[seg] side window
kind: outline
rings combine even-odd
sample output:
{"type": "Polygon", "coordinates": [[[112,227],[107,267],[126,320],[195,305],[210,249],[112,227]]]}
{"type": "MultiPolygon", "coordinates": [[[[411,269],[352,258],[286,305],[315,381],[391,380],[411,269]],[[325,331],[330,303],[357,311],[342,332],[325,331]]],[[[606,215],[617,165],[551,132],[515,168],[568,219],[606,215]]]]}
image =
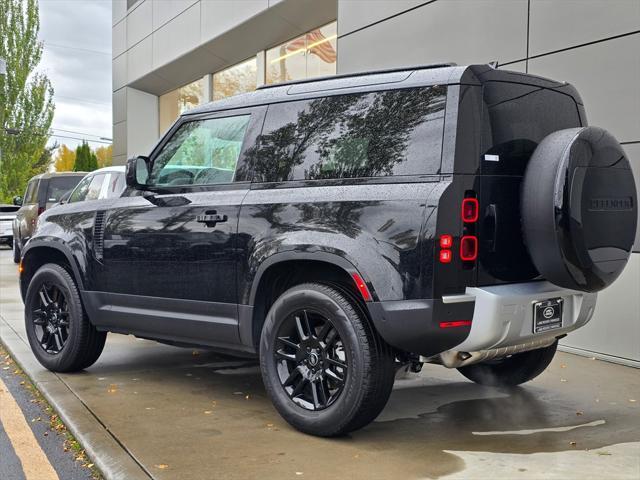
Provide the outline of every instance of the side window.
{"type": "Polygon", "coordinates": [[[85,200],[89,186],[93,178],[93,175],[88,175],[81,180],[71,194],[68,199],[68,203],[76,202],[85,200]]]}
{"type": "Polygon", "coordinates": [[[38,180],[31,180],[28,184],[25,194],[23,204],[31,204],[36,203],[38,180]]]}
{"type": "Polygon", "coordinates": [[[125,187],[125,177],[123,173],[116,172],[112,172],[108,181],[105,193],[105,198],[109,198],[120,197],[125,187]]]}
{"type": "Polygon", "coordinates": [[[268,182],[405,175],[434,174],[440,170],[446,87],[435,86],[329,97],[273,105],[269,107],[263,132],[257,145],[247,153],[253,157],[255,181],[268,182]]]}
{"type": "Polygon", "coordinates": [[[250,115],[237,116],[193,121],[184,124],[178,129],[164,146],[154,161],[149,181],[150,185],[181,186],[186,185],[221,184],[234,182],[237,165],[245,135],[249,123],[250,115]]]}
{"type": "Polygon", "coordinates": [[[100,193],[102,189],[103,182],[105,178],[105,174],[97,174],[99,175],[94,175],[88,187],[86,195],[85,200],[96,200],[100,198],[100,193]]]}

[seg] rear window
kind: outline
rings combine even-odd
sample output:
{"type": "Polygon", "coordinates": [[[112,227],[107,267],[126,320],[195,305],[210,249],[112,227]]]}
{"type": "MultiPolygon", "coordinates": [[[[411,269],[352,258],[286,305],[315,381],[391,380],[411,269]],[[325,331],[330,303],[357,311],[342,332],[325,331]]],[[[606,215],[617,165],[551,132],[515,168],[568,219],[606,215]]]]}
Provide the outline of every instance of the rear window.
{"type": "Polygon", "coordinates": [[[46,200],[46,202],[58,202],[63,195],[74,188],[80,181],[84,177],[80,176],[62,176],[60,177],[53,177],[49,179],[46,200]]]}
{"type": "Polygon", "coordinates": [[[582,126],[577,105],[571,96],[548,89],[530,85],[501,82],[487,82],[484,87],[483,155],[482,170],[484,174],[509,174],[522,175],[530,156],[542,139],[554,131],[582,126]]]}
{"type": "Polygon", "coordinates": [[[434,86],[418,88],[326,97],[271,105],[268,110],[264,128],[257,147],[247,154],[254,155],[254,180],[260,182],[278,182],[290,180],[313,180],[400,175],[435,174],[440,170],[446,87],[434,86]]]}
{"type": "Polygon", "coordinates": [[[17,206],[0,206],[0,213],[10,213],[15,212],[21,207],[17,206]]]}
{"type": "Polygon", "coordinates": [[[32,204],[36,203],[37,197],[36,193],[37,191],[38,180],[32,180],[28,182],[25,194],[23,204],[32,204]]]}

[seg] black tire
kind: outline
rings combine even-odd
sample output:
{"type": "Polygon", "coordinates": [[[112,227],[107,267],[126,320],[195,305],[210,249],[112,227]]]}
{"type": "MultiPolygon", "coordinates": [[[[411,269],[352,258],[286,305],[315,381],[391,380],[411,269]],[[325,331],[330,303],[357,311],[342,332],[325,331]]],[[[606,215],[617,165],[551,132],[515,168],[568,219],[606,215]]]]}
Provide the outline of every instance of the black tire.
{"type": "MultiPolygon", "coordinates": [[[[300,431],[317,436],[328,437],[342,435],[361,428],[374,420],[386,405],[393,386],[395,372],[393,351],[373,330],[362,305],[355,297],[336,286],[308,283],[293,287],[282,294],[275,302],[268,312],[262,332],[260,344],[260,364],[266,390],[275,407],[285,420],[300,431]],[[276,357],[282,344],[278,337],[292,317],[301,311],[308,312],[312,320],[307,319],[307,325],[311,325],[307,339],[328,338],[331,332],[341,345],[346,369],[341,386],[333,400],[328,386],[322,396],[329,399],[325,405],[316,405],[314,394],[313,405],[303,406],[302,393],[294,400],[291,396],[296,388],[285,386],[281,377],[284,369],[296,370],[309,359],[301,343],[292,351],[301,352],[300,361],[290,359],[286,361],[276,357]],[[323,338],[322,323],[320,319],[332,325],[323,338]]],[[[331,342],[327,340],[321,352],[317,372],[321,372],[320,387],[324,391],[323,382],[330,382],[329,377],[323,380],[329,360],[327,351],[331,342]]],[[[302,382],[315,393],[314,381],[306,379],[302,382]]],[[[284,375],[291,373],[285,370],[284,375]]]]}
{"type": "Polygon", "coordinates": [[[30,281],[25,298],[25,325],[30,346],[38,361],[46,368],[55,372],[72,372],[82,370],[96,362],[103,350],[106,339],[106,332],[100,332],[90,323],[82,304],[78,288],[68,271],[56,264],[46,264],[39,268],[30,281]],[[50,320],[52,314],[46,310],[50,307],[43,308],[43,288],[48,292],[56,292],[55,298],[51,293],[49,305],[58,309],[54,319],[59,329],[45,337],[52,342],[51,349],[46,350],[41,343],[45,336],[45,329],[55,329],[54,323],[42,323],[50,320]],[[59,340],[50,340],[57,336],[59,340]],[[63,327],[66,337],[61,332],[63,327]],[[58,342],[63,346],[59,349],[58,342]],[[62,308],[67,312],[61,312],[62,308]]]}
{"type": "Polygon", "coordinates": [[[18,264],[20,262],[20,258],[21,254],[19,245],[18,244],[17,239],[14,238],[12,244],[13,255],[13,259],[14,263],[18,264]]]}
{"type": "Polygon", "coordinates": [[[556,352],[557,346],[557,341],[550,346],[539,349],[524,352],[500,359],[490,361],[466,366],[458,369],[460,373],[470,380],[481,385],[497,387],[510,387],[522,384],[533,379],[543,372],[551,362],[556,352]]]}

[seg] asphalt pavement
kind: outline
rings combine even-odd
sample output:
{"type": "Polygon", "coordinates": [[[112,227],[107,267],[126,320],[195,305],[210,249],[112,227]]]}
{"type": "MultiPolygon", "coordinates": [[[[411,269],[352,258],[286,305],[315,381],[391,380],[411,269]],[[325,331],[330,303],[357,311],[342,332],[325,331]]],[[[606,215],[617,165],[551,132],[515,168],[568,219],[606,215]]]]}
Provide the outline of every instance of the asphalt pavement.
{"type": "Polygon", "coordinates": [[[108,479],[283,479],[292,478],[407,479],[430,478],[453,479],[640,479],[640,379],[639,370],[559,352],[548,370],[524,387],[506,390],[478,386],[464,379],[457,371],[429,365],[421,373],[396,382],[389,404],[375,422],[359,431],[340,439],[322,439],[301,434],[281,419],[266,396],[255,361],[224,356],[202,350],[182,349],[128,336],[110,334],[103,355],[95,365],[78,374],[50,374],[36,363],[26,342],[22,304],[17,291],[15,268],[8,251],[0,251],[0,337],[87,451],[90,458],[108,479]]]}

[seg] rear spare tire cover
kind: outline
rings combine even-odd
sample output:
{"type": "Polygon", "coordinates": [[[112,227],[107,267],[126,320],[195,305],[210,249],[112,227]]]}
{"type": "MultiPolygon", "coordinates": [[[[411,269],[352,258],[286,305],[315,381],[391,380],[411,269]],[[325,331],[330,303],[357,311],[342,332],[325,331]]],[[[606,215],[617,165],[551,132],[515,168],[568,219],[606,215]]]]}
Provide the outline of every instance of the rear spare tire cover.
{"type": "Polygon", "coordinates": [[[522,217],[525,242],[534,264],[542,276],[552,283],[565,288],[589,292],[599,291],[611,284],[620,274],[626,265],[635,239],[637,216],[637,194],[629,162],[619,142],[606,130],[596,127],[583,127],[557,131],[544,138],[534,152],[527,166],[522,191],[522,217]]]}

